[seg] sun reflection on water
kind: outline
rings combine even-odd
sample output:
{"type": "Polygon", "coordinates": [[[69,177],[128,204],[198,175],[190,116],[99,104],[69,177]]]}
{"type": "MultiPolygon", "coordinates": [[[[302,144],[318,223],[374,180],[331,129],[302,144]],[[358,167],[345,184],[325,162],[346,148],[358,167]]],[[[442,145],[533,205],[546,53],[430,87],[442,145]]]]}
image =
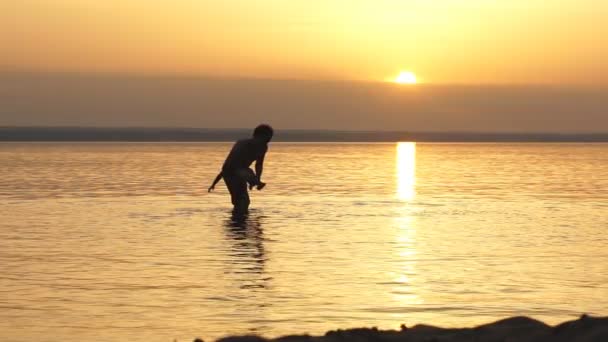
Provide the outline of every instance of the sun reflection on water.
{"type": "Polygon", "coordinates": [[[396,164],[397,168],[396,172],[397,180],[397,198],[404,201],[410,201],[414,199],[416,194],[415,190],[416,180],[416,142],[399,142],[397,145],[397,157],[396,164]]]}
{"type": "MultiPolygon", "coordinates": [[[[416,261],[417,257],[416,242],[416,219],[412,214],[412,209],[405,202],[395,218],[395,224],[397,228],[396,244],[398,245],[396,259],[401,261],[394,277],[395,286],[392,292],[394,297],[395,302],[405,306],[423,304],[424,300],[417,291],[416,282],[416,261]]],[[[399,142],[396,147],[397,151],[396,160],[396,197],[400,200],[406,202],[412,201],[416,195],[415,187],[416,183],[416,142],[399,142]]]]}
{"type": "Polygon", "coordinates": [[[398,247],[396,251],[396,260],[399,260],[399,265],[393,276],[394,286],[391,292],[393,296],[394,301],[400,305],[405,306],[424,304],[424,298],[420,295],[418,286],[419,280],[419,276],[417,272],[416,262],[418,258],[416,246],[416,218],[409,213],[405,213],[395,218],[395,223],[397,228],[396,243],[398,247]]]}

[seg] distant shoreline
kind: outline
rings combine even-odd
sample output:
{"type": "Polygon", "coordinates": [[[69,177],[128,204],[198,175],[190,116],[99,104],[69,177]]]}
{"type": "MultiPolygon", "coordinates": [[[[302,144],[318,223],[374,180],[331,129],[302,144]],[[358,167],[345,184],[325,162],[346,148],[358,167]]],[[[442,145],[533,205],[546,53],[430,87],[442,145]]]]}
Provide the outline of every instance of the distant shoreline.
{"type": "MultiPolygon", "coordinates": [[[[0,127],[0,142],[7,142],[225,142],[249,136],[251,129],[216,129],[194,128],[123,128],[63,127],[0,127]]],[[[393,131],[347,131],[325,130],[278,130],[274,141],[287,142],[390,142],[405,141],[428,142],[608,142],[608,133],[506,133],[472,132],[415,132],[393,131]]]]}
{"type": "MultiPolygon", "coordinates": [[[[550,326],[541,321],[522,316],[508,318],[475,327],[463,328],[441,328],[429,325],[417,325],[410,328],[402,325],[401,330],[379,330],[375,328],[360,328],[329,331],[323,336],[313,336],[305,334],[285,336],[280,338],[268,339],[257,336],[237,336],[221,338],[216,342],[326,342],[347,341],[370,342],[395,342],[399,341],[408,342],[450,341],[454,342],[465,341],[492,342],[496,341],[547,342],[566,342],[575,341],[586,342],[605,341],[608,336],[608,317],[592,317],[583,314],[578,320],[571,320],[554,326],[550,326]]],[[[195,338],[193,342],[203,342],[201,338],[195,338]]]]}

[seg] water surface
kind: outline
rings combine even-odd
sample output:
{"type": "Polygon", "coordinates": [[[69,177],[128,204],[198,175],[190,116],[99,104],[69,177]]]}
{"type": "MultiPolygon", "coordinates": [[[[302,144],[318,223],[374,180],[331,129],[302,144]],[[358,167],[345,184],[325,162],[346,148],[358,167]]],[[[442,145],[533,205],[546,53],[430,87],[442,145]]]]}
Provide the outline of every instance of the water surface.
{"type": "Polygon", "coordinates": [[[448,326],[470,325],[514,315],[529,315],[553,324],[584,313],[608,315],[608,144],[271,144],[264,176],[268,188],[251,194],[253,208],[246,222],[231,219],[229,197],[223,183],[210,195],[206,191],[231,145],[222,143],[166,144],[128,143],[0,144],[0,334],[3,340],[76,341],[84,340],[187,341],[198,335],[207,339],[238,333],[257,333],[269,336],[307,332],[318,334],[330,329],[364,326],[390,328],[422,322],[448,326]]]}

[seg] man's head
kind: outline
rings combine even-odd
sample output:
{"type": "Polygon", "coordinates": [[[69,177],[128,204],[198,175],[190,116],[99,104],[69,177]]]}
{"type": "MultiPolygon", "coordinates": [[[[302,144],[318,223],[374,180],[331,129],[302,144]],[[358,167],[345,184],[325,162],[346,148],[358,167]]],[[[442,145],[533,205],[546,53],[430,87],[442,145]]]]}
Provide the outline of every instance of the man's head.
{"type": "Polygon", "coordinates": [[[255,128],[253,133],[253,137],[256,138],[263,140],[266,142],[268,142],[272,139],[273,135],[274,132],[272,127],[266,124],[261,124],[255,128]]]}

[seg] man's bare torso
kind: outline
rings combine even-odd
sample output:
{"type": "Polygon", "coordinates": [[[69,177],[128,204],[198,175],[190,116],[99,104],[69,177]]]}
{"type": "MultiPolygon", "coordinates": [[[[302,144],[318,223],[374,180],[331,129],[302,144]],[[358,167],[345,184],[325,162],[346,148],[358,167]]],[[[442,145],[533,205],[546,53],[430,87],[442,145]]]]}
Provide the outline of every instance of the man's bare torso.
{"type": "Polygon", "coordinates": [[[223,165],[222,170],[225,173],[232,173],[240,169],[249,168],[253,161],[257,160],[265,154],[267,150],[267,143],[258,139],[252,138],[247,139],[243,139],[236,142],[232,148],[223,165]]]}

